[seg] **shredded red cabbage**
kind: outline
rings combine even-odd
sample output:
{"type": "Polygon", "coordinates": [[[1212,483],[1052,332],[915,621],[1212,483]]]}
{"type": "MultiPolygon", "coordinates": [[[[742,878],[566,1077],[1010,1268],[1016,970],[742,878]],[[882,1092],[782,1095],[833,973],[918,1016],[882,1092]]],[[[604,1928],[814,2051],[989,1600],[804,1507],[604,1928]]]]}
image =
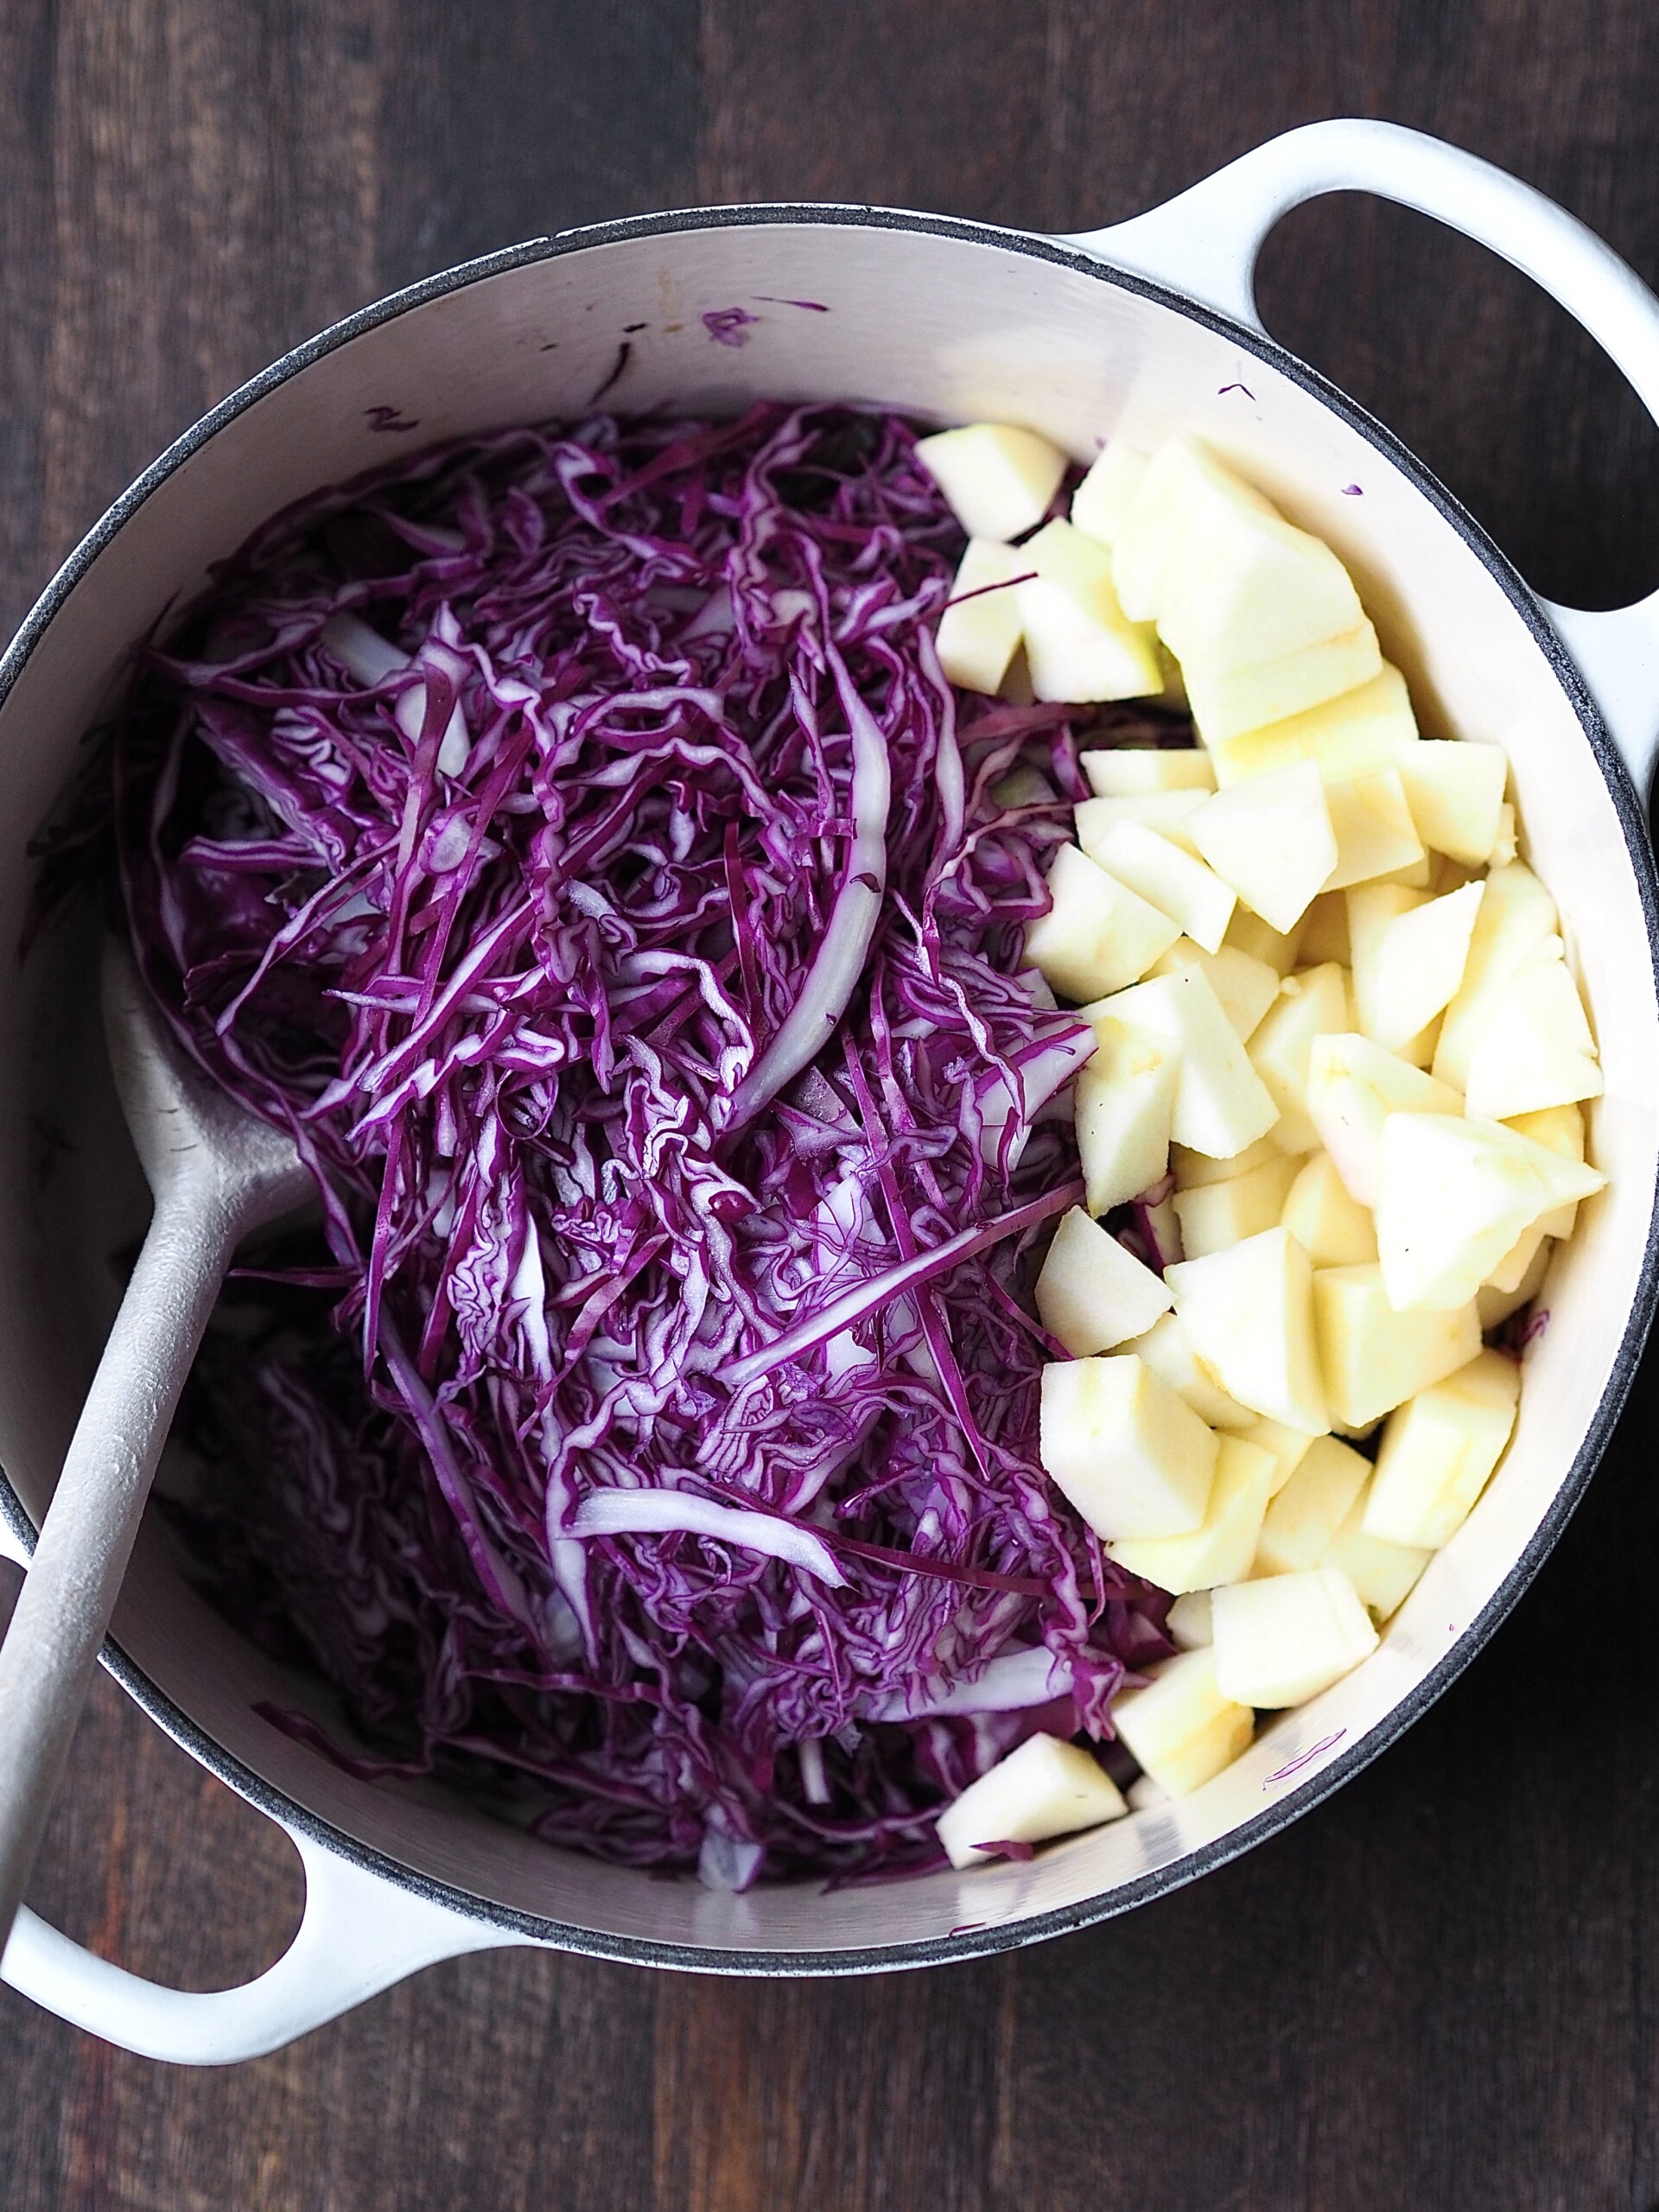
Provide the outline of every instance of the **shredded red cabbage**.
{"type": "Polygon", "coordinates": [[[207,1472],[186,1517],[224,1605],[251,1635],[327,1678],[345,1722],[270,1716],[362,1774],[443,1775],[556,1841],[729,1885],[810,1871],[853,1879],[937,1863],[936,1812],[1036,1725],[1100,1736],[1123,1671],[1164,1653],[1165,1598],[1116,1569],[1037,1465],[1036,1398],[1046,1346],[1028,1294],[1050,1219],[1077,1196],[1075,1142],[1057,1097],[1091,1043],[1020,968],[1023,925],[1046,908],[1043,868],[1083,790],[1067,714],[952,696],[931,645],[963,540],[898,418],[765,404],[729,424],[593,420],[452,443],[293,508],[256,534],[141,671],[115,734],[116,821],[125,912],[145,976],[200,1063],[254,1111],[291,1129],[318,1181],[327,1251],[291,1249],[232,1292],[199,1363],[187,1419],[207,1472]],[[993,795],[1018,766],[1020,805],[993,795]]]}

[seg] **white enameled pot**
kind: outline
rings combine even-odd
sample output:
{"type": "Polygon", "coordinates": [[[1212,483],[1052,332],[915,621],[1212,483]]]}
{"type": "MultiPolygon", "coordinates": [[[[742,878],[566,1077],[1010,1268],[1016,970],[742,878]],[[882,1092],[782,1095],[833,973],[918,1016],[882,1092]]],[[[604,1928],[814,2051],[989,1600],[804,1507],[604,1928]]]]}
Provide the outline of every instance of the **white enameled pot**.
{"type": "MultiPolygon", "coordinates": [[[[1601,1041],[1607,1093],[1593,1112],[1593,1154],[1612,1179],[1548,1281],[1549,1325],[1530,1354],[1516,1442],[1475,1514],[1428,1570],[1370,1661],[1308,1707],[1278,1719],[1240,1762],[1193,1796],[1013,1863],[829,1895],[804,1884],[732,1896],[617,1869],[543,1847],[435,1789],[359,1783],[255,1717],[255,1700],[315,1699],[232,1633],[191,1589],[153,1516],[140,1539],[105,1662],[160,1726],[294,1837],[309,1883],[303,1926],[285,1957],[247,1986],[207,1995],[162,1989],[98,1959],[25,1912],[4,1955],[3,1978],[52,2010],[132,2050],[188,2063],[227,2062],[272,2049],[436,1958],[521,1942],[671,1967],[760,1974],[842,1974],[957,1959],[1076,1929],[1191,1879],[1279,1828],[1384,1748],[1465,1664],[1532,1576],[1581,1492],[1627,1391],[1654,1306],[1659,1096],[1655,874],[1642,811],[1659,721],[1659,596],[1614,614],[1542,607],[1481,532],[1388,433],[1265,336],[1253,307],[1251,272],[1263,236],[1289,207],[1324,192],[1363,189],[1413,207],[1478,238],[1539,281],[1592,330],[1659,417],[1659,302],[1593,235],[1533,191],[1468,155],[1386,124],[1329,121],[1273,141],[1155,212],[1107,232],[1059,239],[868,207],[776,206],[655,216],[539,240],[449,272],[353,316],[278,363],[210,414],[126,493],[65,564],[0,665],[0,944],[18,943],[30,879],[26,849],[137,639],[272,510],[416,444],[606,404],[730,413],[754,396],[879,400],[943,423],[982,417],[1027,423],[1084,459],[1109,433],[1145,446],[1179,425],[1211,441],[1347,560],[1427,729],[1505,746],[1535,864],[1554,894],[1601,1041]]],[[[0,1497],[20,1558],[47,1502],[113,1298],[105,1255],[136,1225],[89,1164],[119,1157],[122,1141],[92,1032],[66,1013],[89,995],[54,957],[0,969],[0,1497]],[[77,1134],[38,1195],[41,1125],[77,1134]]]]}

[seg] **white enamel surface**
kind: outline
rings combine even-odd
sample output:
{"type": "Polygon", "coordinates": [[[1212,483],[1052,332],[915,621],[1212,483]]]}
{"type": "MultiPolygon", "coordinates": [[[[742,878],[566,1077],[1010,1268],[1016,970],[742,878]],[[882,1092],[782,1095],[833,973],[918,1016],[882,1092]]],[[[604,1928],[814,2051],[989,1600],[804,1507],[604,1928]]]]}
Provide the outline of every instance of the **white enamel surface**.
{"type": "MultiPolygon", "coordinates": [[[[314,1698],[230,1632],[186,1586],[165,1535],[147,1524],[114,1628],[122,1646],[189,1719],[269,1785],[392,1860],[492,1904],[558,1921],[593,1946],[672,1947],[715,1967],[730,1951],[835,1961],[1084,1907],[1230,1836],[1365,1737],[1455,1648],[1543,1522],[1597,1411],[1638,1287],[1659,1156],[1659,1024],[1643,906],[1609,791],[1548,659],[1502,587],[1399,467],[1301,386],[1233,339],[1096,274],[981,240],[852,222],[760,224],[619,239],[488,276],[411,310],[322,357],[237,416],[137,508],[56,615],[0,713],[0,941],[16,942],[26,891],[25,846],[133,639],[272,509],[314,487],[449,433],[579,410],[613,366],[626,325],[644,322],[613,403],[729,411],[756,394],[882,399],[943,421],[987,416],[1029,423],[1084,459],[1118,430],[1147,443],[1178,424],[1211,440],[1351,562],[1389,653],[1407,669],[1426,732],[1491,740],[1507,747],[1535,863],[1557,897],[1604,1049],[1608,1090],[1592,1118],[1594,1156],[1612,1177],[1548,1286],[1552,1323],[1531,1360],[1516,1442],[1485,1499],[1425,1577],[1374,1658],[1306,1709],[1277,1721],[1238,1764],[1195,1796],[1046,1850],[1039,1859],[823,1897],[810,1885],[731,1897],[624,1872],[537,1846],[433,1789],[359,1784],[255,1718],[253,1700],[314,1698]],[[741,349],[712,340],[700,317],[736,305],[755,316],[741,349]],[[408,436],[370,427],[385,407],[419,424],[408,436]]],[[[65,1023],[87,949],[63,942],[22,982],[0,961],[0,1462],[37,1516],[70,1430],[113,1294],[103,1256],[142,1222],[142,1201],[92,1170],[122,1154],[94,1034],[65,1023]],[[74,1132],[38,1205],[28,1176],[29,1115],[74,1132]]],[[[35,1949],[34,1993],[124,2041],[134,2025],[54,1982],[50,1945],[35,1949]]],[[[308,2017],[318,2020],[404,1968],[362,1963],[356,1983],[321,1979],[308,2017]]]]}

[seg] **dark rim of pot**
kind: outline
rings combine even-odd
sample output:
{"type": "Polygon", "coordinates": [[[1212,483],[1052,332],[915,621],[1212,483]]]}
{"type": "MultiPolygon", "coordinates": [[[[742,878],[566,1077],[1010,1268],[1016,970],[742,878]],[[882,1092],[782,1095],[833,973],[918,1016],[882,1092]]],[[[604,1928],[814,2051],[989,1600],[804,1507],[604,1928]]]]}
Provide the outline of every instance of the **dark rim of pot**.
{"type": "MultiPolygon", "coordinates": [[[[105,1641],[103,1662],[154,1720],[208,1770],[275,1820],[414,1895],[524,1938],[582,1955],[679,1969],[760,1976],[842,1975],[951,1961],[1028,1945],[1118,1915],[1218,1867],[1281,1831],[1381,1754],[1433,1702],[1486,1643],[1536,1573],[1578,1503],[1616,1426],[1638,1366],[1659,1293],[1659,1204],[1650,1217],[1640,1281],[1608,1382],[1576,1455],[1541,1523],[1495,1595],[1431,1672],[1373,1728],[1297,1787],[1229,1834],[1108,1892],[1044,1914],[914,1942],[835,1950],[715,1949],[610,1935],[505,1906],[423,1874],[366,1846],[272,1786],[198,1726],[112,1640],[105,1641]]],[[[1404,474],[1452,526],[1508,596],[1568,698],[1616,807],[1643,906],[1659,990],[1659,892],[1643,804],[1580,674],[1517,572],[1471,517],[1395,435],[1319,373],[1267,337],[1154,281],[1114,267],[1077,244],[944,217],[855,205],[772,202],[748,207],[690,210],[626,219],[537,238],[456,266],[355,312],[290,352],[227,397],[167,449],[110,507],[53,578],[0,662],[2,705],[55,615],[118,531],[153,492],[227,423],[313,363],[362,334],[452,292],[531,264],[630,240],[713,229],[808,225],[929,234],[1017,253],[1155,301],[1260,358],[1332,410],[1404,474]]],[[[0,1509],[22,1547],[32,1552],[36,1531],[1,1471],[0,1509]]]]}

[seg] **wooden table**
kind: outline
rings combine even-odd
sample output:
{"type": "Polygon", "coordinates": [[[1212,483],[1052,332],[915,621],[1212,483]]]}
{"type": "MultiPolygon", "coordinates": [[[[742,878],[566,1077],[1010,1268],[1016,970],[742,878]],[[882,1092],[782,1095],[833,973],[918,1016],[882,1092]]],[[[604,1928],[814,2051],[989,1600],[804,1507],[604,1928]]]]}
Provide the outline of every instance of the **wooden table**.
{"type": "MultiPolygon", "coordinates": [[[[1654,1369],[1589,1498],[1517,1618],[1404,1745],[1313,1817],[1239,1864],[1119,1923],[997,1962],[840,1986],[721,1984],[518,1952],[442,1967],[273,2058],[227,2073],[171,2073],[106,2049],[0,1990],[0,2195],[12,2212],[505,2212],[540,2206],[695,2212],[1050,2212],[1651,2207],[1659,2195],[1659,1611],[1654,1369]]],[[[657,206],[775,195],[890,200],[1056,230],[1097,225],[1150,204],[1275,130],[1330,112],[1384,115],[1440,132],[1535,180],[1659,279],[1659,15],[1648,0],[1351,0],[1339,10],[1283,0],[617,0],[587,7],[532,0],[11,0],[0,15],[0,612],[9,629],[75,537],[153,452],[242,378],[339,313],[429,270],[525,234],[657,206]]],[[[1552,596],[1612,605],[1659,584],[1659,440],[1590,344],[1516,277],[1419,219],[1353,200],[1298,213],[1264,258],[1269,324],[1400,430],[1552,596]]],[[[299,1878],[287,1845],[100,1683],[32,1896],[61,1926],[136,1967],[200,1988],[240,1978],[277,1955],[296,1919],[299,1878]]]]}

